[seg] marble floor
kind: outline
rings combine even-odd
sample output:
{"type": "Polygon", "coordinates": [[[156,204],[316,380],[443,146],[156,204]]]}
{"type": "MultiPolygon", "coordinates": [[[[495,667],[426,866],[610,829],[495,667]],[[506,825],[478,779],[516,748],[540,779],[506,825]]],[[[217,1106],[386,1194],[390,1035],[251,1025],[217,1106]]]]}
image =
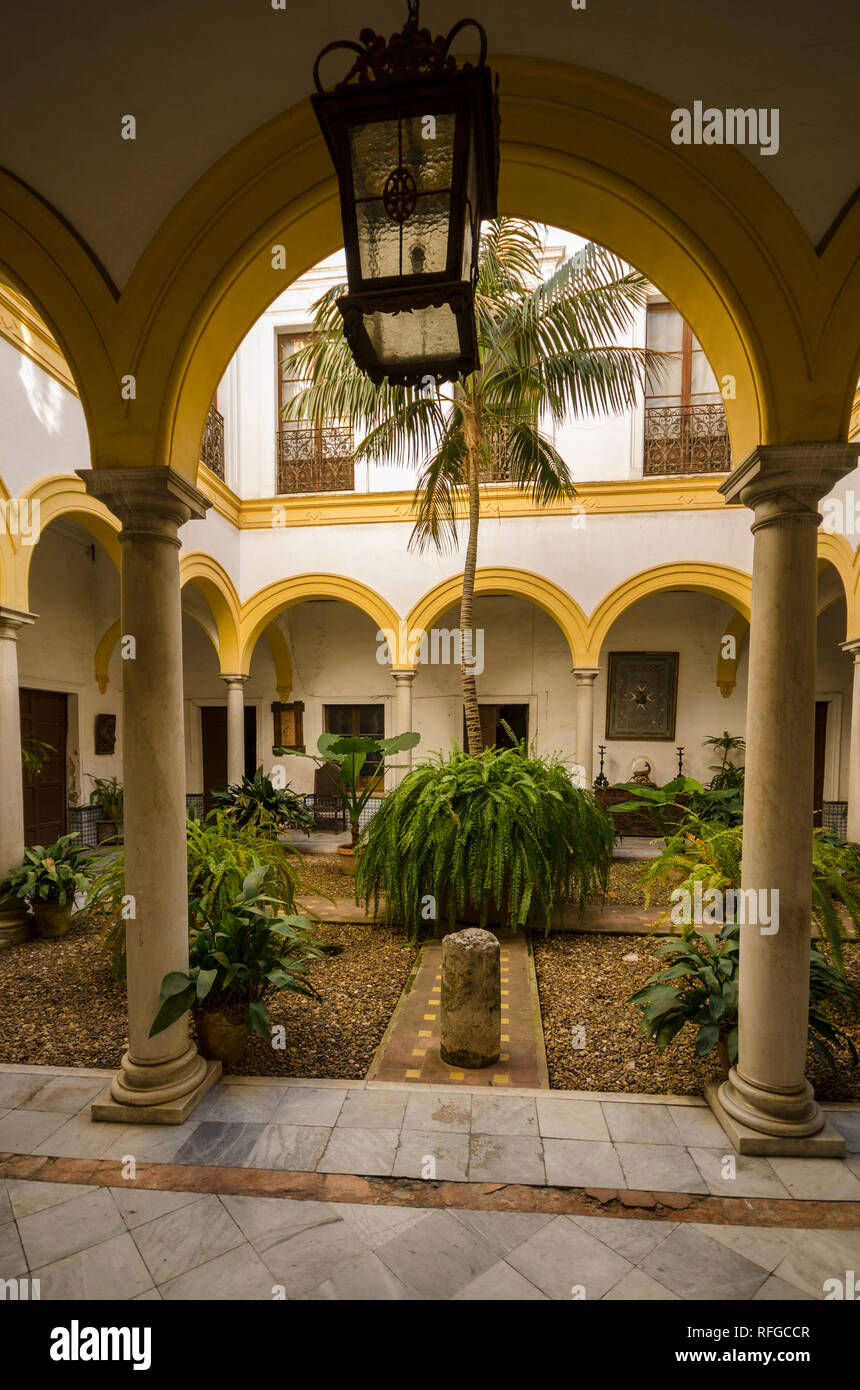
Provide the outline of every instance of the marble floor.
{"type": "Polygon", "coordinates": [[[708,1107],[693,1099],[464,1090],[456,1087],[228,1079],[207,1096],[184,1127],[93,1124],[88,1105],[104,1089],[107,1073],[0,1067],[0,1156],[9,1174],[9,1155],[26,1155],[38,1179],[0,1177],[0,1279],[39,1278],[41,1298],[572,1299],[821,1299],[826,1282],[860,1269],[860,1229],[828,1229],[795,1215],[823,1204],[860,1202],[860,1106],[828,1109],[828,1118],[847,1138],[846,1160],[743,1158],[732,1154],[708,1107]],[[396,1197],[396,1178],[454,1185],[459,1199],[473,1186],[483,1194],[517,1183],[522,1192],[559,1189],[596,1191],[632,1204],[631,1215],[464,1208],[396,1197]],[[391,1201],[377,1191],[372,1201],[318,1200],[254,1195],[254,1179],[266,1169],[312,1174],[391,1180],[391,1201]],[[694,1209],[673,1220],[671,1193],[745,1199],[742,1224],[697,1221],[694,1209]],[[187,1189],[190,1173],[203,1174],[200,1191],[170,1190],[167,1167],[156,1191],[123,1183],[119,1164],[170,1165],[187,1189]],[[113,1161],[112,1176],[89,1182],[51,1179],[53,1161],[113,1161]],[[205,1172],[213,1166],[247,1175],[248,1193],[206,1190],[205,1172]],[[660,1219],[642,1219],[635,1206],[656,1205],[660,1219]]]}

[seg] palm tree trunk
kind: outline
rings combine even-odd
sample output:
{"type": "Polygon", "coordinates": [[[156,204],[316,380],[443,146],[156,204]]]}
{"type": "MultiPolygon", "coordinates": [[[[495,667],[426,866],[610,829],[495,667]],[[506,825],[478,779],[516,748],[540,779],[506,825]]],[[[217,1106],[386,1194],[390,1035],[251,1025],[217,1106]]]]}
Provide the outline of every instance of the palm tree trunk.
{"type": "Polygon", "coordinates": [[[478,547],[478,533],[480,513],[480,501],[477,436],[479,427],[473,412],[464,411],[464,425],[467,449],[469,525],[460,609],[461,673],[468,748],[469,755],[478,755],[482,751],[483,743],[478,703],[474,663],[477,650],[473,627],[473,605],[478,547]]]}

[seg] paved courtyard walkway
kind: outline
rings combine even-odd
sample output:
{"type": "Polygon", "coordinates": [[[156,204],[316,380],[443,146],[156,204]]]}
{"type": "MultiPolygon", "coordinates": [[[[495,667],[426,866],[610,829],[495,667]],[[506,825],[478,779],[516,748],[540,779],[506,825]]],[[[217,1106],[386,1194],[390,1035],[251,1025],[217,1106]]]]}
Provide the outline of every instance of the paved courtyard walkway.
{"type": "Polygon", "coordinates": [[[105,1087],[107,1072],[0,1067],[0,1278],[38,1277],[42,1299],[475,1299],[822,1299],[826,1281],[860,1268],[860,1106],[828,1107],[828,1118],[845,1135],[850,1153],[845,1160],[743,1158],[733,1155],[706,1105],[694,1099],[490,1091],[484,1088],[229,1078],[211,1092],[183,1128],[95,1124],[89,1119],[89,1103],[105,1087]]]}
{"type": "Polygon", "coordinates": [[[494,931],[500,943],[501,987],[501,1051],[498,1063],[482,1069],[465,1071],[445,1063],[440,1056],[441,940],[434,938],[425,944],[415,970],[392,1017],[366,1079],[391,1082],[460,1083],[468,1086],[549,1088],[538,994],[529,935],[499,930],[494,931]]]}

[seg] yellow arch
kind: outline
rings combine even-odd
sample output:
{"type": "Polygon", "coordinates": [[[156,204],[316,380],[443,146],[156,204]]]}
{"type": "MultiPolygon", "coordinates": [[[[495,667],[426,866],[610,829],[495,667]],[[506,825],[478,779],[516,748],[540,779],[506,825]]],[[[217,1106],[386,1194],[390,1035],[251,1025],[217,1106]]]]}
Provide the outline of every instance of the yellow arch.
{"type": "Polygon", "coordinates": [[[631,606],[649,594],[677,590],[690,590],[715,596],[731,604],[749,622],[752,585],[751,577],[742,571],[709,562],[673,562],[651,568],[629,577],[608,594],[595,609],[588,623],[587,650],[581,654],[580,663],[584,666],[597,666],[606,635],[614,622],[631,606]]]}
{"type": "Polygon", "coordinates": [[[302,575],[276,581],[258,592],[242,605],[240,633],[240,660],[236,669],[238,673],[249,673],[254,649],[259,638],[281,611],[300,603],[315,599],[333,599],[350,604],[367,614],[375,624],[377,629],[398,631],[400,617],[386,599],[359,581],[345,576],[321,573],[302,575]]]}
{"type": "Polygon", "coordinates": [[[265,635],[269,643],[275,667],[276,677],[276,686],[279,700],[283,703],[287,703],[292,689],[294,676],[292,660],[289,646],[284,633],[276,621],[271,621],[265,629],[265,635]]]}
{"type": "MultiPolygon", "coordinates": [[[[479,568],[475,580],[475,595],[513,595],[524,598],[542,609],[557,623],[568,644],[573,665],[578,664],[578,655],[586,645],[587,624],[583,611],[572,597],[552,581],[530,571],[500,566],[479,568]]],[[[462,574],[456,574],[437,584],[414,605],[407,618],[407,632],[429,631],[444,613],[459,603],[462,590],[462,574]]],[[[400,665],[407,666],[411,663],[401,655],[400,665]]]]}
{"type": "MultiPolygon", "coordinates": [[[[646,90],[593,70],[534,59],[500,56],[492,60],[501,77],[502,139],[501,209],[568,227],[605,244],[641,268],[672,298],[701,341],[718,376],[735,378],[726,406],[734,458],[739,461],[757,444],[845,439],[860,360],[855,326],[860,319],[860,262],[856,259],[860,204],[847,210],[822,248],[814,249],[788,206],[742,153],[728,146],[675,146],[669,139],[671,104],[646,90]]],[[[169,214],[144,252],[121,295],[77,233],[45,201],[8,172],[0,172],[0,272],[32,302],[58,339],[80,390],[95,466],[170,464],[190,479],[196,474],[201,432],[214,385],[247,329],[284,288],[342,240],[334,176],[309,104],[305,99],[247,137],[213,165],[169,214]],[[117,386],[127,373],[136,376],[136,397],[125,402],[117,386]],[[285,247],[283,269],[273,269],[272,246],[285,247]]]]}
{"type": "Polygon", "coordinates": [[[819,560],[829,562],[839,574],[846,600],[846,626],[849,634],[854,630],[856,606],[857,560],[846,537],[838,533],[819,529],[817,540],[817,552],[819,560]]]}
{"type": "Polygon", "coordinates": [[[736,611],[725,626],[720,642],[716,666],[716,682],[724,699],[729,697],[736,685],[737,669],[741,647],[749,631],[749,620],[741,613],[736,611]],[[723,655],[724,638],[728,636],[733,637],[735,656],[723,655]]]}
{"type": "Polygon", "coordinates": [[[180,556],[180,586],[193,583],[205,597],[214,618],[218,635],[216,646],[219,656],[221,672],[227,674],[239,673],[240,667],[240,604],[236,590],[228,574],[216,560],[201,552],[190,552],[180,556]]]}
{"type": "MultiPolygon", "coordinates": [[[[29,504],[39,539],[51,523],[66,515],[88,531],[101,544],[119,571],[121,558],[118,536],[120,523],[102,503],[88,495],[81,479],[71,475],[50,475],[31,485],[22,495],[20,500],[29,504]]],[[[7,535],[0,538],[0,563],[3,603],[26,611],[29,606],[29,583],[32,560],[38,545],[13,542],[7,535]]]]}
{"type": "MultiPolygon", "coordinates": [[[[501,76],[502,146],[501,208],[579,231],[611,247],[640,267],[670,295],[701,341],[718,376],[735,380],[726,405],[734,458],[740,461],[756,444],[840,438],[846,427],[856,374],[854,339],[834,332],[835,322],[848,323],[860,291],[860,278],[851,273],[854,217],[847,215],[819,256],[788,207],[742,153],[730,147],[678,147],[669,140],[671,104],[645,90],[591,70],[538,60],[499,56],[494,62],[501,76]]],[[[157,455],[193,478],[201,431],[214,384],[250,325],[291,281],[343,242],[335,182],[309,103],[301,102],[246,138],[208,171],[166,219],[139,262],[122,297],[126,313],[120,337],[124,360],[134,359],[149,388],[132,408],[143,412],[158,401],[157,455]],[[273,269],[274,246],[283,247],[283,268],[273,269]]]]}

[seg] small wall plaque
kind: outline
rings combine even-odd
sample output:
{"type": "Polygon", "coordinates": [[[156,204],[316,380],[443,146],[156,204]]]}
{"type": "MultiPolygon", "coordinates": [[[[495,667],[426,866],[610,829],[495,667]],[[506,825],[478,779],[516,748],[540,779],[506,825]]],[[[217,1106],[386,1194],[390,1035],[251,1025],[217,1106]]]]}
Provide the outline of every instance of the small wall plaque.
{"type": "Polygon", "coordinates": [[[274,735],[273,752],[282,747],[296,750],[300,752],[304,752],[303,723],[304,702],[298,701],[290,703],[273,702],[272,706],[274,735]]]}
{"type": "Polygon", "coordinates": [[[100,713],[95,716],[95,723],[94,750],[97,755],[114,755],[116,745],[116,715],[100,713]]]}

